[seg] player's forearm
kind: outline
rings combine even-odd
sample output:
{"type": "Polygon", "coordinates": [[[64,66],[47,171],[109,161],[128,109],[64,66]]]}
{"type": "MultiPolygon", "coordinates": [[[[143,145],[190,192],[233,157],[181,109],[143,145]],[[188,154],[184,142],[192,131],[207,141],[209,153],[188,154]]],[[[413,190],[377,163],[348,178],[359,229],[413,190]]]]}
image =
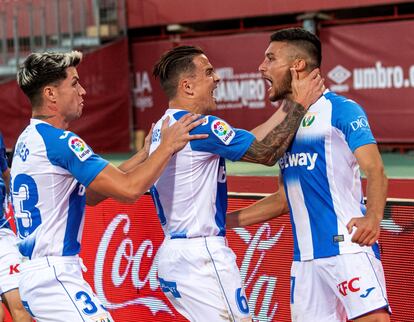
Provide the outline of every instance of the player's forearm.
{"type": "Polygon", "coordinates": [[[284,105],[284,107],[289,112],[283,122],[278,125],[266,135],[262,141],[255,140],[251,145],[241,160],[249,162],[259,163],[267,165],[274,165],[287,149],[293,139],[302,119],[307,112],[305,108],[299,104],[290,100],[286,100],[284,105]]]}
{"type": "Polygon", "coordinates": [[[141,150],[134,154],[132,157],[125,161],[121,163],[118,167],[121,170],[125,172],[128,172],[132,170],[138,165],[145,161],[148,157],[148,152],[143,149],[141,149],[141,150]]]}
{"type": "Polygon", "coordinates": [[[95,205],[107,197],[110,197],[119,201],[130,203],[134,202],[149,189],[152,184],[157,180],[168,163],[174,151],[171,147],[161,144],[148,159],[127,173],[124,172],[110,164],[102,170],[90,184],[87,191],[87,205],[95,205]]]}
{"type": "Polygon", "coordinates": [[[141,195],[145,193],[155,182],[159,178],[173,155],[174,151],[171,147],[165,144],[161,143],[159,147],[143,162],[137,166],[131,171],[126,174],[129,180],[129,189],[134,192],[132,199],[137,199],[141,195]]]}
{"type": "Polygon", "coordinates": [[[287,112],[284,111],[283,104],[269,119],[252,130],[251,129],[251,133],[256,137],[256,140],[261,141],[268,135],[270,131],[276,127],[278,125],[283,122],[287,115],[287,112]]]}
{"type": "MultiPolygon", "coordinates": [[[[134,169],[148,158],[148,153],[143,149],[136,153],[130,158],[119,165],[118,168],[119,169],[124,172],[128,172],[133,170],[134,169]]],[[[92,206],[94,206],[98,204],[108,198],[107,196],[92,190],[92,189],[88,188],[86,191],[86,201],[87,205],[92,206]]]]}
{"type": "Polygon", "coordinates": [[[277,217],[281,216],[289,211],[286,199],[278,192],[275,193],[264,198],[250,206],[245,208],[228,213],[226,217],[226,224],[227,228],[241,227],[259,223],[264,222],[277,217]]]}
{"type": "Polygon", "coordinates": [[[388,180],[384,172],[384,168],[381,164],[373,169],[369,169],[364,172],[367,178],[366,196],[367,198],[367,216],[375,216],[379,221],[383,219],[384,210],[387,196],[388,180]]]}

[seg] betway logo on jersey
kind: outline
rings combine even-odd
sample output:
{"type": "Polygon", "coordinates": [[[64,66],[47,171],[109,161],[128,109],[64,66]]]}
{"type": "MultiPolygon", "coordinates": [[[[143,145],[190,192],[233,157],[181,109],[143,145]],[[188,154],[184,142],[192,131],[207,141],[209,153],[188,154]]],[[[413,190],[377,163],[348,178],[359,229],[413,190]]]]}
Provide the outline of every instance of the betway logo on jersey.
{"type": "Polygon", "coordinates": [[[313,170],[315,167],[316,162],[318,155],[317,153],[309,154],[311,153],[292,153],[286,152],[283,157],[279,160],[279,164],[281,169],[285,169],[291,167],[306,167],[307,170],[313,170]]]}

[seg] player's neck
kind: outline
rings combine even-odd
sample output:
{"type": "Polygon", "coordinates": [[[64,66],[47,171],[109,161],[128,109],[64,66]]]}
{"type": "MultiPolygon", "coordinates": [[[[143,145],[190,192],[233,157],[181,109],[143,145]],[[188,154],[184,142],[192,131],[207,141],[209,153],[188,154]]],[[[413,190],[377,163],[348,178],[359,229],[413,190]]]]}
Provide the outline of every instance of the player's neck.
{"type": "Polygon", "coordinates": [[[197,108],[198,107],[193,105],[191,101],[180,99],[169,100],[169,108],[172,109],[179,109],[188,111],[192,113],[200,113],[197,108]]]}
{"type": "Polygon", "coordinates": [[[32,118],[35,119],[37,119],[45,122],[48,123],[54,127],[57,128],[65,130],[68,128],[69,124],[62,119],[58,117],[58,115],[49,114],[37,112],[38,113],[34,112],[32,114],[32,118]]]}

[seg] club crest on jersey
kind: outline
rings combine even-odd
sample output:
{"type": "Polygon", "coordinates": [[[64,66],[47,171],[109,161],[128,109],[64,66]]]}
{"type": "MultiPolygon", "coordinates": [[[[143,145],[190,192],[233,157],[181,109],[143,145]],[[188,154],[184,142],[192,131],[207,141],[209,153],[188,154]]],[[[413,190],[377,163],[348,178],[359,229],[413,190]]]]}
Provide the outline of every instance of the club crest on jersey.
{"type": "Polygon", "coordinates": [[[227,123],[222,120],[216,120],[212,122],[211,127],[212,132],[226,145],[230,144],[230,143],[235,136],[235,132],[227,123]]]}
{"type": "Polygon", "coordinates": [[[78,158],[82,162],[86,160],[92,155],[92,151],[91,150],[81,138],[74,136],[68,140],[68,145],[69,147],[74,153],[78,158]]]}
{"type": "Polygon", "coordinates": [[[316,117],[314,114],[309,114],[308,112],[307,116],[306,114],[302,120],[302,127],[310,127],[314,121],[316,117]]]}

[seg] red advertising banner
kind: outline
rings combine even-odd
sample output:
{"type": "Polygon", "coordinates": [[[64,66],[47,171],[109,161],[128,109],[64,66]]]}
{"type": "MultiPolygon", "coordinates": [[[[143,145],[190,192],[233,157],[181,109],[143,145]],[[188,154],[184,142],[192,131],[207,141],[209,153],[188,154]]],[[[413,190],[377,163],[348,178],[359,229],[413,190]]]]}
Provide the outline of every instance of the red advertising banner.
{"type": "MultiPolygon", "coordinates": [[[[89,269],[85,276],[94,288],[98,296],[111,311],[116,321],[147,321],[185,321],[172,307],[160,290],[156,272],[157,266],[156,253],[163,240],[163,234],[150,195],[145,195],[134,205],[125,205],[109,200],[97,207],[87,209],[83,246],[81,255],[89,269]]],[[[229,246],[235,251],[243,280],[245,284],[251,310],[254,314],[255,321],[290,321],[289,295],[290,281],[290,267],[292,255],[292,238],[288,215],[266,223],[228,231],[229,246]]],[[[414,298],[414,294],[409,291],[401,295],[401,284],[406,291],[414,289],[414,260],[412,253],[414,246],[414,204],[395,204],[387,208],[381,236],[382,258],[386,274],[389,297],[393,310],[393,321],[410,321],[414,319],[414,314],[411,308],[414,298]]],[[[248,199],[233,196],[229,201],[229,211],[244,207],[255,201],[253,196],[248,199]]]]}
{"type": "MultiPolygon", "coordinates": [[[[322,70],[328,86],[333,90],[358,102],[367,112],[371,127],[379,143],[407,143],[414,144],[414,132],[411,127],[414,122],[414,110],[410,104],[414,99],[414,21],[407,21],[377,24],[371,24],[323,28],[320,33],[323,46],[323,59],[322,70]]],[[[258,72],[258,66],[262,62],[269,40],[270,33],[256,33],[209,37],[186,40],[179,43],[197,45],[203,48],[221,78],[215,96],[218,100],[218,111],[213,113],[223,118],[234,126],[250,130],[267,119],[276,110],[267,99],[267,85],[258,72]]],[[[167,100],[158,83],[151,74],[152,68],[160,55],[175,45],[170,41],[154,41],[132,44],[132,52],[135,83],[133,92],[135,111],[135,128],[148,130],[151,124],[160,118],[167,106],[167,100]]]]}
{"type": "MultiPolygon", "coordinates": [[[[163,232],[150,196],[145,194],[134,204],[128,205],[108,200],[96,207],[87,208],[81,255],[88,270],[85,274],[85,278],[91,285],[102,302],[111,312],[115,321],[186,321],[175,311],[161,291],[157,277],[157,252],[163,240],[163,232]]],[[[249,300],[249,305],[255,321],[290,321],[290,268],[292,256],[292,236],[289,217],[286,215],[268,222],[228,231],[227,236],[229,244],[237,256],[237,261],[249,300]]],[[[411,307],[414,300],[414,259],[412,253],[414,246],[414,202],[388,202],[385,212],[380,239],[383,264],[386,276],[388,296],[393,310],[392,320],[397,322],[414,321],[414,312],[411,307]]],[[[233,195],[229,199],[229,211],[245,207],[254,202],[261,197],[252,195],[246,196],[233,195]]],[[[7,317],[6,322],[12,321],[7,317]]]]}
{"type": "Polygon", "coordinates": [[[217,0],[202,1],[196,0],[128,0],[127,3],[128,24],[129,28],[135,28],[149,26],[157,26],[167,24],[195,22],[224,19],[233,19],[251,17],[324,11],[328,10],[337,9],[380,5],[384,4],[388,5],[394,3],[409,2],[406,0],[338,0],[332,1],[316,0],[310,1],[306,0],[286,1],[263,0],[259,1],[255,0],[225,0],[227,1],[217,0]]]}
{"type": "Polygon", "coordinates": [[[323,70],[328,85],[331,89],[352,99],[359,103],[367,112],[371,127],[378,142],[385,143],[407,143],[414,144],[414,109],[412,105],[414,98],[414,21],[402,21],[398,22],[375,23],[323,28],[320,34],[323,47],[323,70]]]}
{"type": "MultiPolygon", "coordinates": [[[[81,83],[86,91],[85,104],[81,119],[72,123],[69,129],[80,135],[97,153],[110,152],[126,152],[130,150],[130,84],[129,80],[128,47],[127,39],[124,39],[87,54],[78,68],[81,83]]],[[[31,108],[28,100],[18,86],[15,80],[0,84],[0,129],[5,139],[6,147],[11,149],[21,132],[28,123],[31,115],[31,108]]]]}
{"type": "MultiPolygon", "coordinates": [[[[193,45],[200,46],[206,53],[221,79],[214,95],[217,99],[219,109],[214,114],[223,118],[234,126],[250,130],[266,120],[275,110],[268,100],[265,80],[261,78],[258,68],[264,57],[264,52],[268,45],[270,33],[255,33],[249,34],[200,38],[183,41],[178,44],[183,45],[193,45]]],[[[157,121],[163,114],[168,105],[168,100],[162,91],[158,81],[152,75],[152,68],[162,53],[176,45],[169,41],[154,41],[132,44],[132,59],[135,77],[135,83],[133,92],[135,111],[135,128],[149,130],[151,123],[157,121]]]]}

